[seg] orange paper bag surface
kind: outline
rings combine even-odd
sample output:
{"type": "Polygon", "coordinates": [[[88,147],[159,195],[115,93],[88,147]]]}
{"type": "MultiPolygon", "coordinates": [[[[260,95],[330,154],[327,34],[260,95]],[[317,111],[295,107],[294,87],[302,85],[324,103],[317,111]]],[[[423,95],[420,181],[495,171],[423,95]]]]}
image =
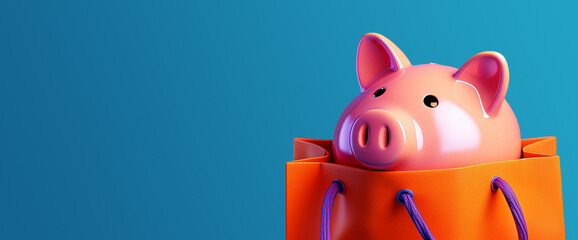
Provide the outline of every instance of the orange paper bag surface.
{"type": "Polygon", "coordinates": [[[523,159],[474,165],[460,168],[414,171],[375,171],[332,163],[331,148],[331,140],[303,139],[295,139],[294,161],[286,163],[286,239],[319,239],[322,207],[325,192],[335,178],[343,183],[345,191],[336,195],[331,216],[331,239],[422,239],[404,206],[396,200],[396,194],[403,189],[410,189],[415,195],[414,201],[433,235],[438,239],[518,239],[516,225],[508,204],[501,193],[492,191],[490,185],[492,178],[497,176],[507,181],[514,191],[520,204],[525,218],[529,239],[565,239],[561,181],[559,158],[556,154],[556,139],[552,137],[522,139],[523,159]]]}

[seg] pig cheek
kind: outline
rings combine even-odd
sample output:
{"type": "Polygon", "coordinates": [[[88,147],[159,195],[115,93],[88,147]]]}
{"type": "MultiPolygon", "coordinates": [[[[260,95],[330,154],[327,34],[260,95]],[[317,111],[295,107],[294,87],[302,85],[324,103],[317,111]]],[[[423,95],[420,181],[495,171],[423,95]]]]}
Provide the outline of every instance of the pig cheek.
{"type": "Polygon", "coordinates": [[[352,128],[354,120],[356,120],[350,115],[344,119],[344,120],[340,127],[339,131],[338,140],[338,148],[341,152],[346,153],[350,156],[352,156],[351,151],[349,140],[350,129],[352,128]]]}
{"type": "Polygon", "coordinates": [[[419,124],[414,120],[412,120],[413,122],[416,135],[416,145],[418,152],[423,150],[423,133],[421,128],[419,124]]]}
{"type": "Polygon", "coordinates": [[[475,149],[478,148],[481,142],[481,132],[477,123],[470,115],[459,106],[452,102],[442,102],[436,110],[434,117],[435,126],[438,132],[440,152],[445,153],[462,151],[475,149]]]}

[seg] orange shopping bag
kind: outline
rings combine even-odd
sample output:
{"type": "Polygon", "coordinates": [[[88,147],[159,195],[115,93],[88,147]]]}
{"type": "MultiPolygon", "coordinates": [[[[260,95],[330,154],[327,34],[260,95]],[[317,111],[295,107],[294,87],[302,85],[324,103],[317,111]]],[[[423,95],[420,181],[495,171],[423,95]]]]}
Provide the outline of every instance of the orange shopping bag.
{"type": "Polygon", "coordinates": [[[405,188],[413,192],[413,200],[431,233],[438,239],[517,239],[520,226],[513,210],[509,207],[505,189],[493,191],[491,183],[496,176],[508,183],[515,194],[525,220],[524,225],[529,239],[565,239],[559,158],[556,154],[556,139],[552,137],[522,139],[522,159],[474,165],[460,168],[414,171],[378,171],[363,169],[332,163],[331,150],[331,140],[295,139],[294,161],[286,163],[286,239],[320,239],[322,209],[326,192],[335,179],[341,182],[343,187],[343,193],[335,193],[333,205],[330,209],[330,232],[332,239],[421,239],[420,234],[404,205],[399,202],[397,194],[405,188]]]}

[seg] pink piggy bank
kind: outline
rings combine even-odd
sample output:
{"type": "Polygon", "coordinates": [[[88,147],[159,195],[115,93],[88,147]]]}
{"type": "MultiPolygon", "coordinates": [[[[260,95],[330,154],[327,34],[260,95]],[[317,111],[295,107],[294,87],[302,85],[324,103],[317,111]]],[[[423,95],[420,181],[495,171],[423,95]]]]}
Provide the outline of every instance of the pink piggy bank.
{"type": "Polygon", "coordinates": [[[333,139],[335,162],[364,168],[380,170],[419,170],[461,167],[469,165],[513,159],[519,159],[521,155],[521,140],[518,122],[511,108],[505,100],[509,79],[508,66],[503,56],[496,52],[482,52],[469,59],[460,69],[436,64],[411,65],[409,60],[395,44],[380,34],[368,33],[360,40],[357,56],[357,73],[361,92],[346,108],[338,120],[333,139]]]}

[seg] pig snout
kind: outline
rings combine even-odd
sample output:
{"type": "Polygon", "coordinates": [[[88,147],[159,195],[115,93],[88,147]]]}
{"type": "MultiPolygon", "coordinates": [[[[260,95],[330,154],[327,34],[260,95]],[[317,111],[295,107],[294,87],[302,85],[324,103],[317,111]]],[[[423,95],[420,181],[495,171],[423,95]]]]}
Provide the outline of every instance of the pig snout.
{"type": "Polygon", "coordinates": [[[411,120],[406,120],[390,111],[378,109],[374,109],[363,113],[357,118],[353,124],[349,139],[352,152],[359,161],[368,166],[374,168],[383,168],[388,167],[396,162],[407,150],[409,145],[416,145],[410,143],[416,138],[411,136],[414,130],[411,120]]]}

